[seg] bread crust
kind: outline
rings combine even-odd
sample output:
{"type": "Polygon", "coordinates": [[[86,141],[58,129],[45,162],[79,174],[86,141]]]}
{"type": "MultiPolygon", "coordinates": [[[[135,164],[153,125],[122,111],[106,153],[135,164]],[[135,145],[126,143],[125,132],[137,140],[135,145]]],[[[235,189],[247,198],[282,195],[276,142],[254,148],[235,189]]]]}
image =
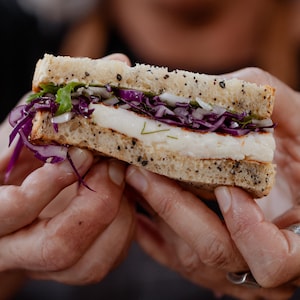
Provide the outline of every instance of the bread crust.
{"type": "Polygon", "coordinates": [[[236,161],[228,159],[204,159],[190,158],[179,154],[171,150],[160,152],[150,146],[135,138],[132,138],[108,128],[104,128],[100,127],[87,118],[76,116],[71,120],[66,123],[59,124],[57,133],[52,126],[50,114],[45,112],[37,112],[33,122],[33,127],[31,135],[31,141],[35,143],[44,144],[48,144],[52,142],[86,148],[93,151],[97,154],[116,158],[124,161],[130,164],[141,166],[151,171],[179,181],[198,194],[202,194],[203,190],[208,191],[211,197],[214,188],[221,185],[236,186],[240,187],[247,191],[255,198],[260,198],[268,194],[274,182],[275,174],[275,166],[271,163],[261,163],[253,161],[236,161]]]}
{"type": "Polygon", "coordinates": [[[228,110],[239,113],[246,112],[250,112],[256,115],[259,119],[270,118],[273,110],[275,89],[267,85],[260,86],[238,79],[225,79],[219,76],[215,76],[190,72],[181,70],[170,71],[166,68],[147,65],[138,65],[130,67],[123,62],[101,59],[79,58],[64,56],[53,56],[45,53],[44,58],[38,61],[34,75],[32,86],[33,91],[38,92],[40,84],[52,82],[58,85],[65,84],[72,82],[77,82],[88,85],[98,85],[103,86],[107,84],[112,86],[133,89],[159,94],[165,92],[191,99],[199,97],[207,103],[224,107],[228,110]]]}

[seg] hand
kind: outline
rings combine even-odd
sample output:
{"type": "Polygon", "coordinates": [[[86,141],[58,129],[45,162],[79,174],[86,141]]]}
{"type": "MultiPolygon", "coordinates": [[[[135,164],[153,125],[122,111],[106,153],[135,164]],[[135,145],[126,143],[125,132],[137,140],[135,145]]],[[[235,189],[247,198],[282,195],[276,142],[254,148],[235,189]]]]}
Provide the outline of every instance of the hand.
{"type": "MultiPolygon", "coordinates": [[[[14,270],[21,270],[28,276],[39,279],[49,279],[70,284],[85,284],[99,281],[113,268],[119,263],[126,253],[132,238],[135,221],[133,206],[127,199],[125,193],[125,164],[113,160],[103,159],[95,160],[89,151],[72,148],[69,153],[74,164],[87,185],[91,190],[82,185],[78,187],[77,177],[68,161],[57,164],[43,164],[35,158],[29,150],[23,149],[18,161],[9,178],[8,185],[3,185],[4,175],[12,150],[7,148],[9,134],[11,130],[7,121],[1,124],[0,174],[0,232],[0,275],[3,280],[14,270]]],[[[126,57],[117,55],[112,58],[128,61],[126,57]]],[[[4,287],[0,286],[1,295],[4,287]]]]}
{"type": "Polygon", "coordinates": [[[300,103],[298,94],[268,74],[256,69],[247,69],[237,75],[248,80],[255,78],[258,83],[269,83],[277,88],[277,97],[274,113],[274,121],[279,124],[275,131],[277,150],[275,157],[275,161],[278,165],[276,185],[268,198],[259,200],[263,203],[264,211],[245,193],[237,189],[218,188],[216,192],[227,225],[211,210],[192,194],[184,190],[176,183],[168,179],[132,166],[128,168],[126,180],[143,198],[150,209],[151,219],[140,216],[138,222],[137,239],[146,252],[158,261],[176,271],[196,283],[222,294],[228,294],[243,299],[256,299],[260,296],[269,299],[288,299],[296,288],[297,282],[292,280],[300,276],[300,269],[298,265],[300,249],[300,237],[289,231],[281,229],[289,225],[300,221],[299,209],[291,210],[273,224],[270,220],[271,217],[280,215],[293,205],[297,204],[299,180],[299,142],[297,143],[297,128],[300,128],[297,113],[300,103]],[[227,281],[226,272],[248,271],[249,267],[259,284],[266,288],[250,289],[240,286],[235,286],[227,281]]]}

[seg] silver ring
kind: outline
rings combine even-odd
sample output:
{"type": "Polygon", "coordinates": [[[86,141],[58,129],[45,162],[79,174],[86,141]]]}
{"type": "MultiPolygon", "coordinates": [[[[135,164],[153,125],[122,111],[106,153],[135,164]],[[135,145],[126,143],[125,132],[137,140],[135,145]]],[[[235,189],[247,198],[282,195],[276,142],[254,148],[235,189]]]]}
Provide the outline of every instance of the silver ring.
{"type": "Polygon", "coordinates": [[[300,236],[300,223],[296,223],[296,224],[291,225],[285,229],[287,229],[287,230],[291,231],[300,236]]]}
{"type": "MultiPolygon", "coordinates": [[[[226,277],[230,282],[236,285],[241,285],[246,287],[255,288],[260,288],[261,286],[259,285],[250,271],[246,271],[248,272],[229,272],[226,277]]],[[[296,224],[291,225],[285,229],[291,231],[300,236],[300,223],[296,223],[296,224]]]]}
{"type": "Polygon", "coordinates": [[[244,272],[239,273],[231,272],[227,273],[227,279],[232,283],[236,285],[242,285],[246,287],[257,288],[261,287],[260,286],[255,279],[250,271],[242,273],[244,272]]]}

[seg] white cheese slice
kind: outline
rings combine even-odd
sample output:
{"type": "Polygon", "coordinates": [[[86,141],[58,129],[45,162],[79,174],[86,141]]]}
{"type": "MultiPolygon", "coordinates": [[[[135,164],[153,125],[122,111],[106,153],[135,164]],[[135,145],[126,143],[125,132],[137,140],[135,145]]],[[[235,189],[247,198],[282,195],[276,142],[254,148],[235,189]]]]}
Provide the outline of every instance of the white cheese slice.
{"type": "Polygon", "coordinates": [[[179,154],[205,159],[220,159],[224,158],[236,160],[253,160],[263,162],[272,162],[275,148],[275,142],[272,132],[260,133],[251,133],[247,135],[238,137],[214,133],[200,133],[165,124],[157,121],[142,117],[135,113],[124,109],[119,109],[101,104],[90,104],[90,108],[94,110],[92,117],[94,122],[101,126],[112,129],[116,131],[144,142],[145,144],[153,146],[155,150],[160,151],[167,149],[181,153],[179,154]]]}

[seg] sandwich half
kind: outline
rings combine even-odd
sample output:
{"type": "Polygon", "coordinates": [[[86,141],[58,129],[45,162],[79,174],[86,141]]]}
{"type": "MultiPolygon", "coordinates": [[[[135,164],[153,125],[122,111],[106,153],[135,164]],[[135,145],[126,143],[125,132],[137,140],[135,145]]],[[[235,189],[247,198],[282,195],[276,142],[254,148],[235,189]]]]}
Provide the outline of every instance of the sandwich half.
{"type": "Polygon", "coordinates": [[[239,186],[256,198],[261,198],[269,193],[275,181],[275,166],[273,160],[275,145],[273,134],[274,126],[271,118],[274,102],[274,89],[268,85],[261,86],[238,79],[225,79],[221,77],[178,70],[170,71],[166,68],[147,65],[136,65],[131,67],[122,62],[109,60],[46,55],[37,63],[33,80],[33,92],[27,104],[17,110],[11,118],[11,123],[14,127],[11,140],[19,133],[21,137],[19,141],[34,151],[37,157],[45,161],[54,163],[67,158],[67,148],[73,146],[90,149],[96,154],[112,157],[139,166],[176,180],[196,193],[211,192],[219,185],[239,186]]]}

